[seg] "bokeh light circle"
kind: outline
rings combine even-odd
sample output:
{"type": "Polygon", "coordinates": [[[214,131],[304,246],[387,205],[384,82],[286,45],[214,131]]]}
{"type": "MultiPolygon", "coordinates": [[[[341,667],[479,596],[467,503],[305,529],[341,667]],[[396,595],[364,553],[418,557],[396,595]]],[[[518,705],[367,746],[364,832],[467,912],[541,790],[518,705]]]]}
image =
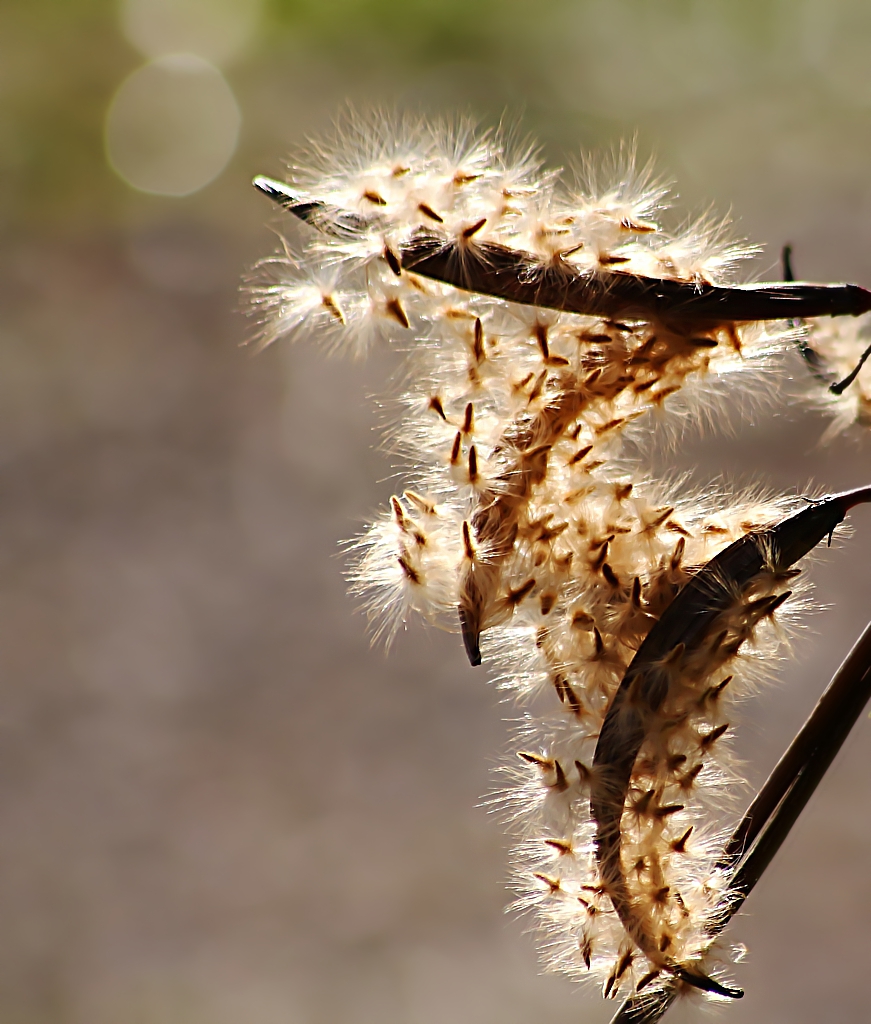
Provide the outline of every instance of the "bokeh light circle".
{"type": "Polygon", "coordinates": [[[261,16],[262,0],[122,0],[119,14],[122,30],[131,44],[147,57],[154,58],[170,53],[191,52],[220,65],[236,56],[250,41],[256,30],[261,16]]]}
{"type": "Polygon", "coordinates": [[[173,54],[153,60],[136,70],[121,83],[108,109],[105,130],[106,151],[110,166],[135,189],[156,194],[180,196],[195,192],[218,176],[236,149],[241,121],[240,110],[230,87],[221,72],[209,62],[192,54],[173,54]]]}

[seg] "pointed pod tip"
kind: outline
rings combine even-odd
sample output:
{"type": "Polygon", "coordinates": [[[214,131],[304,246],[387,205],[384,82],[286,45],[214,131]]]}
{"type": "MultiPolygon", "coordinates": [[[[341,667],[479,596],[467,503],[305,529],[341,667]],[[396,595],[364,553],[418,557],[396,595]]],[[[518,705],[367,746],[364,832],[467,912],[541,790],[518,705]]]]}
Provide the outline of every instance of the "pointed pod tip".
{"type": "Polygon", "coordinates": [[[726,998],[735,999],[742,999],[745,993],[742,989],[726,986],[713,977],[702,974],[697,974],[679,966],[673,973],[683,982],[697,989],[719,995],[726,998]]]}
{"type": "Polygon", "coordinates": [[[323,203],[304,199],[299,192],[286,183],[261,175],[256,175],[252,181],[254,187],[274,202],[303,221],[309,221],[319,213],[323,211],[323,203]]]}
{"type": "Polygon", "coordinates": [[[871,485],[840,493],[834,496],[834,499],[838,501],[845,512],[861,504],[871,502],[871,485]]]}
{"type": "Polygon", "coordinates": [[[299,202],[299,196],[290,189],[286,184],[262,175],[258,175],[253,178],[252,182],[253,186],[274,201],[282,205],[299,202]]]}
{"type": "Polygon", "coordinates": [[[471,666],[476,667],[482,665],[482,657],[478,643],[476,638],[463,636],[467,655],[471,666]]]}
{"type": "Polygon", "coordinates": [[[480,631],[475,620],[466,609],[460,608],[459,614],[463,644],[471,666],[475,667],[482,664],[482,657],[480,647],[480,631]]]}

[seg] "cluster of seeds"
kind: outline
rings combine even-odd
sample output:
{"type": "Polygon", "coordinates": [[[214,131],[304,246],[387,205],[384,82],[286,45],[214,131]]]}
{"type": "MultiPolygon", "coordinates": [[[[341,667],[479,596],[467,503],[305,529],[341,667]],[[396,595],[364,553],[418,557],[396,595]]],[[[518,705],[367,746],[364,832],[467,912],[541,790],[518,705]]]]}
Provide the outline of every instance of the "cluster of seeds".
{"type": "Polygon", "coordinates": [[[647,985],[665,970],[704,978],[702,961],[711,942],[705,928],[725,886],[716,848],[735,779],[727,755],[733,699],[764,676],[780,640],[786,581],[771,558],[735,590],[701,637],[661,654],[655,677],[668,680],[664,697],[643,719],[640,736],[618,739],[609,755],[596,751],[607,715],[636,652],[682,588],[703,566],[748,533],[762,531],[797,506],[781,499],[688,490],[685,482],[652,479],[636,455],[651,422],[703,410],[706,394],[766,370],[796,336],[796,324],[608,311],[570,312],[497,298],[504,284],[500,253],[522,253],[519,289],[554,271],[594,284],[597,296],[616,294],[635,279],[718,287],[747,250],[728,241],[721,225],[701,221],[674,233],[660,227],[666,190],[628,160],[613,160],[614,184],[564,187],[558,174],[542,172],[532,152],[508,153],[499,136],[375,122],[313,149],[291,171],[293,186],[267,181],[261,187],[306,221],[303,246],[262,262],[253,289],[265,345],[302,327],[329,345],[361,353],[378,338],[406,353],[407,384],[391,445],[406,467],[406,487],[358,541],[351,588],[362,595],[376,634],[390,638],[413,612],[458,630],[473,665],[485,660],[526,706],[504,799],[518,839],[515,855],[516,906],[536,912],[547,962],[574,976],[597,977],[610,997],[647,985]],[[488,294],[458,289],[413,266],[422,240],[449,256],[455,277],[466,266],[484,267],[495,283],[488,294]],[[629,763],[618,786],[610,773],[621,756],[629,763]]]}

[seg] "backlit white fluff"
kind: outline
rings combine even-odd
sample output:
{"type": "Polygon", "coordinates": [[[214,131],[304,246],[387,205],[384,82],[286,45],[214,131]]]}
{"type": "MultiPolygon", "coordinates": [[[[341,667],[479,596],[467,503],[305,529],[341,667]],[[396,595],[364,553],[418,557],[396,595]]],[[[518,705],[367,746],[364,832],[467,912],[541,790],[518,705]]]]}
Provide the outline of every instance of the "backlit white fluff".
{"type": "MultiPolygon", "coordinates": [[[[612,161],[620,175],[605,182],[587,167],[572,188],[541,168],[528,147],[512,153],[499,134],[376,119],[312,148],[289,172],[302,200],[322,204],[298,254],[287,251],[266,263],[267,277],[252,288],[262,316],[262,344],[310,326],[326,344],[359,351],[379,336],[406,354],[408,387],[389,443],[406,465],[406,489],[357,542],[351,588],[362,596],[376,635],[388,638],[414,613],[461,632],[471,659],[481,650],[501,686],[527,705],[501,800],[518,840],[514,857],[517,907],[535,913],[546,963],[577,978],[595,977],[608,995],[627,994],[659,968],[618,920],[597,873],[588,800],[594,748],[608,703],[643,637],[692,572],[746,532],[769,525],[793,507],[788,501],[713,489],[703,496],[679,482],[654,481],[625,451],[628,429],[636,444],[652,414],[679,410],[696,417],[708,394],[765,370],[795,336],[790,324],[689,324],[684,328],[638,319],[625,322],[519,306],[456,289],[402,270],[395,255],[420,227],[437,229],[461,246],[493,241],[579,268],[614,270],[688,282],[723,283],[753,250],[732,241],[713,217],[667,230],[666,189],[625,155],[612,161]]],[[[783,637],[767,613],[758,624],[750,611],[734,630],[734,652],[712,658],[710,682],[697,664],[693,670],[700,692],[666,729],[674,763],[648,798],[640,788],[623,820],[625,857],[636,857],[633,895],[669,933],[668,959],[699,965],[709,945],[704,922],[724,889],[714,861],[737,779],[730,762],[728,730],[711,737],[731,716],[733,701],[768,674],[783,637]]],[[[660,770],[639,765],[637,786],[660,770]]],[[[736,595],[736,624],[751,597],[736,595]]],[[[791,602],[777,612],[778,623],[789,617],[791,602]]]]}

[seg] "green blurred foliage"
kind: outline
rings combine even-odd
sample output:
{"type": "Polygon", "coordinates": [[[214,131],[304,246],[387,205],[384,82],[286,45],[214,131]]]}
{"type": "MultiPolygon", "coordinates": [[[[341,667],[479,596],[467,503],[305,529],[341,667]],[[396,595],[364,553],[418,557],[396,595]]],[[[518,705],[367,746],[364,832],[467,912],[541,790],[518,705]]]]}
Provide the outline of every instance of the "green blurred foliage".
{"type": "Polygon", "coordinates": [[[7,222],[67,219],[82,221],[99,214],[106,189],[116,186],[102,156],[102,125],[106,108],[119,79],[131,66],[131,50],[117,30],[112,0],[9,0],[0,7],[0,101],[4,110],[0,130],[0,166],[2,173],[0,216],[7,222]]]}
{"type": "MultiPolygon", "coordinates": [[[[324,52],[351,58],[359,63],[378,57],[413,66],[456,59],[474,59],[488,62],[497,59],[508,38],[517,34],[517,26],[527,21],[523,6],[516,0],[486,0],[470,3],[466,0],[413,0],[399,4],[392,0],[331,0],[325,3],[317,0],[273,0],[269,11],[276,24],[287,31],[302,33],[324,52]]],[[[560,0],[544,0],[543,8],[555,8],[560,0]]]]}
{"type": "MultiPolygon", "coordinates": [[[[231,168],[235,190],[252,170],[274,162],[301,136],[320,127],[344,100],[450,113],[461,110],[490,121],[504,115],[541,138],[551,159],[639,134],[641,153],[654,152],[693,201],[730,195],[743,202],[760,181],[799,190],[826,173],[844,190],[861,190],[870,147],[866,127],[871,91],[865,56],[871,36],[871,8],[861,0],[538,0],[534,5],[514,0],[266,0],[260,32],[250,47],[226,70],[245,116],[242,144],[231,168]]],[[[120,32],[117,3],[108,0],[7,0],[0,7],[0,175],[0,214],[6,224],[114,224],[145,198],[137,197],[108,170],[103,153],[103,119],[116,87],[143,60],[120,32]]],[[[225,177],[194,202],[218,211],[230,193],[225,177]]]]}

